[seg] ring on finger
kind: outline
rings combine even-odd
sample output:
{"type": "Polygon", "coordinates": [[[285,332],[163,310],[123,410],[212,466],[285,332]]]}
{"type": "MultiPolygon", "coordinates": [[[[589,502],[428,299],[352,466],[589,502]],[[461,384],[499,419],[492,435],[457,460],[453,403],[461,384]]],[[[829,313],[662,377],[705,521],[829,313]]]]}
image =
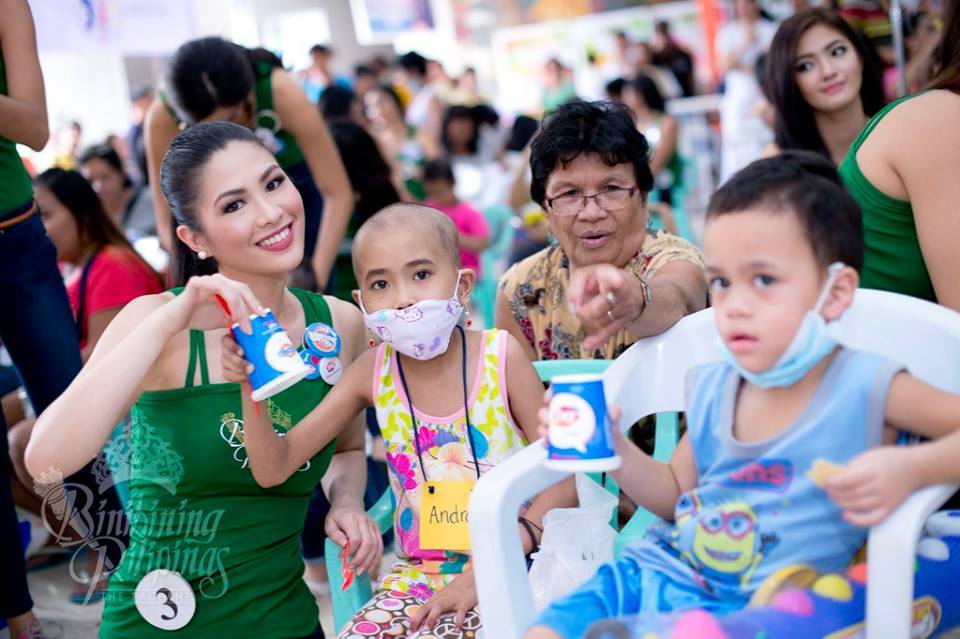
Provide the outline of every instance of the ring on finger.
{"type": "Polygon", "coordinates": [[[613,314],[612,309],[607,309],[606,314],[610,321],[612,322],[616,321],[616,319],[613,314]]]}
{"type": "Polygon", "coordinates": [[[610,315],[610,313],[615,306],[617,301],[616,297],[613,292],[609,291],[605,294],[605,298],[609,306],[608,315],[610,315]]]}

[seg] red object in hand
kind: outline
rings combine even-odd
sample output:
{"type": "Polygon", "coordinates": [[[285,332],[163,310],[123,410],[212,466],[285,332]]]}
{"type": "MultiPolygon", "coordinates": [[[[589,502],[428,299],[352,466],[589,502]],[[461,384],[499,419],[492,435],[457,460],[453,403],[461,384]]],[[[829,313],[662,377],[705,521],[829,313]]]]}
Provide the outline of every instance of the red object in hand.
{"type": "Polygon", "coordinates": [[[230,321],[232,314],[230,310],[229,306],[223,297],[218,294],[215,294],[214,297],[216,301],[220,307],[226,317],[228,324],[227,328],[230,329],[230,321]]]}
{"type": "Polygon", "coordinates": [[[341,563],[341,572],[343,580],[341,587],[341,592],[345,591],[351,587],[354,581],[355,575],[354,569],[348,564],[348,557],[350,545],[349,540],[348,540],[340,553],[341,563]]]}
{"type": "MultiPolygon", "coordinates": [[[[229,332],[231,329],[231,320],[232,314],[228,304],[222,296],[218,294],[214,294],[214,298],[224,314],[227,323],[226,327],[229,332]]],[[[252,388],[248,381],[242,384],[242,385],[251,396],[252,394],[252,388]]],[[[259,406],[255,401],[254,403],[255,413],[258,417],[260,415],[259,406]]]]}

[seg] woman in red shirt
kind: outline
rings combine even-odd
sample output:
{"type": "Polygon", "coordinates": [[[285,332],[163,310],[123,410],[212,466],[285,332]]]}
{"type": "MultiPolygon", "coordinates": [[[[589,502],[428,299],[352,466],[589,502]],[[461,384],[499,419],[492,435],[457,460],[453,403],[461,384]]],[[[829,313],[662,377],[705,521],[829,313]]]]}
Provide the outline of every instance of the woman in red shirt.
{"type": "Polygon", "coordinates": [[[106,213],[90,183],[78,172],[51,169],[39,175],[35,182],[36,198],[47,233],[56,247],[60,262],[74,268],[64,281],[77,322],[82,358],[86,361],[100,336],[114,316],[129,302],[142,295],[158,293],[164,289],[161,279],[134,250],[121,231],[106,213]]]}
{"type": "MultiPolygon", "coordinates": [[[[56,247],[58,260],[72,270],[64,283],[76,319],[82,359],[86,362],[107,326],[126,304],[139,296],[162,292],[164,287],[160,278],[134,250],[121,231],[108,216],[89,182],[79,172],[51,169],[41,174],[35,181],[35,197],[47,234],[56,247]]],[[[9,429],[10,455],[14,473],[12,484],[15,503],[39,515],[43,503],[32,489],[33,482],[24,464],[24,453],[35,421],[27,418],[9,429]]],[[[93,591],[80,582],[70,599],[80,603],[90,602],[89,592],[101,590],[107,582],[104,578],[93,591]]],[[[89,573],[95,574],[96,555],[91,555],[89,573]]]]}

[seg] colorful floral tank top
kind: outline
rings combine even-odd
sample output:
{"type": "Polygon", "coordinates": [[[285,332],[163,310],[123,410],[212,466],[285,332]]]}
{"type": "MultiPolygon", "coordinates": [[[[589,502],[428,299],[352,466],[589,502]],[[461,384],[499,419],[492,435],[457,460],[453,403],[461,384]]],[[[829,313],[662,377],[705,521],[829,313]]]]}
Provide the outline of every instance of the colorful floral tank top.
{"type": "MultiPolygon", "coordinates": [[[[438,550],[425,550],[420,547],[419,522],[423,474],[414,444],[408,400],[396,371],[397,365],[396,354],[389,344],[382,344],[378,350],[374,373],[373,387],[378,421],[385,441],[390,483],[396,503],[394,526],[397,537],[397,554],[404,566],[398,566],[381,581],[381,587],[407,592],[427,584],[431,591],[439,589],[463,570],[469,559],[467,554],[438,550]]],[[[470,394],[469,408],[472,436],[481,475],[527,445],[521,430],[515,425],[509,411],[505,375],[507,332],[494,329],[483,331],[481,361],[470,394]]],[[[430,416],[414,406],[420,447],[427,477],[432,481],[449,480],[475,480],[477,472],[467,435],[463,409],[444,417],[430,416]]]]}

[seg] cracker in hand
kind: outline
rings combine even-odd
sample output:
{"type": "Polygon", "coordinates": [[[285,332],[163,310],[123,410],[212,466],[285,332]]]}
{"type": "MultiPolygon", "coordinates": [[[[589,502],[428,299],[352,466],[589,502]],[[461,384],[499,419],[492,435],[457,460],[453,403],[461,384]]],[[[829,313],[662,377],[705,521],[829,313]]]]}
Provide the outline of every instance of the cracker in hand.
{"type": "Polygon", "coordinates": [[[829,478],[843,470],[844,466],[821,458],[815,460],[807,474],[808,477],[821,488],[825,488],[826,483],[829,478]]]}

